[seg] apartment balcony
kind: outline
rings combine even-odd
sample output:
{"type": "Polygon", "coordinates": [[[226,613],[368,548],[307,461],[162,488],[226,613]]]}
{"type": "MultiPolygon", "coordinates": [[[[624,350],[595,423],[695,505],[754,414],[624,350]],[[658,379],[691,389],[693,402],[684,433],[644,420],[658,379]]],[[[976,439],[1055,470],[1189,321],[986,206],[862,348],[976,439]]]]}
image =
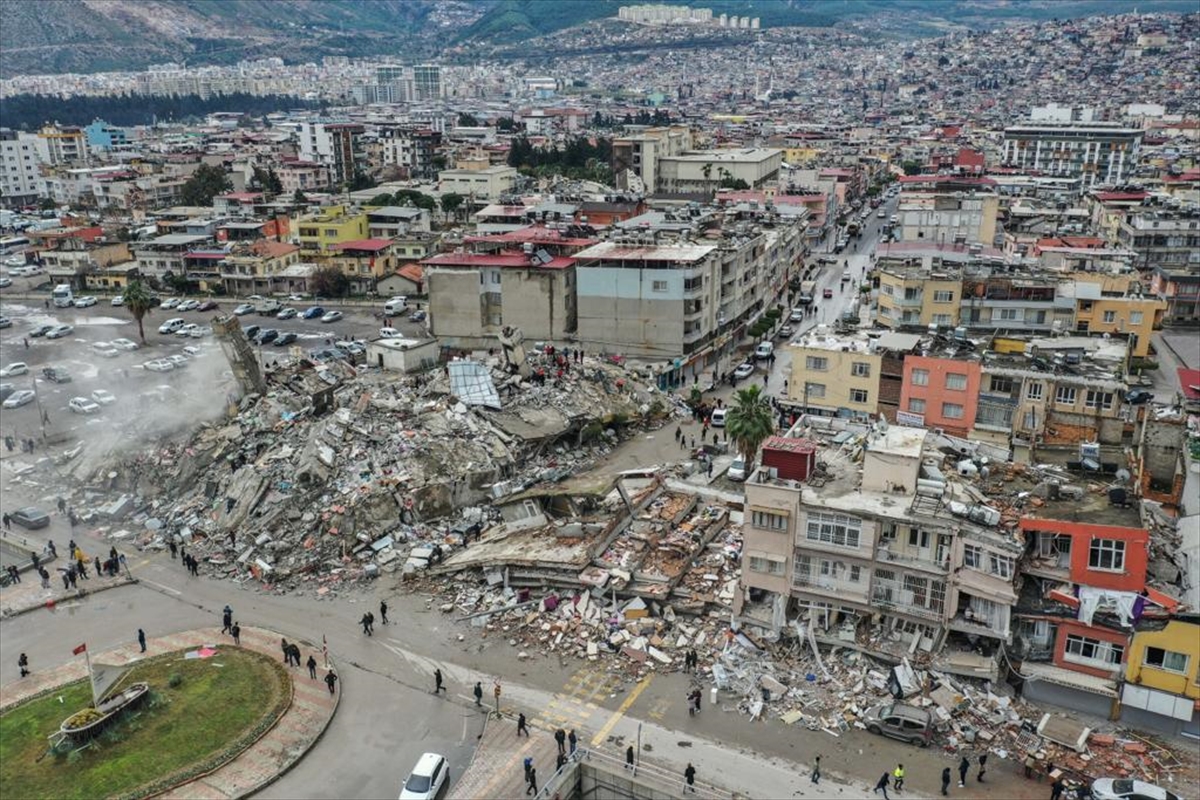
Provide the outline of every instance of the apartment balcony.
{"type": "Polygon", "coordinates": [[[990,621],[986,619],[974,618],[968,618],[962,614],[959,614],[949,620],[948,626],[951,630],[970,635],[979,635],[1002,640],[1007,643],[1011,641],[1011,634],[1006,614],[1004,620],[990,621]]]}
{"type": "Polygon", "coordinates": [[[945,575],[949,572],[950,565],[948,555],[938,562],[932,554],[926,557],[909,555],[892,551],[887,546],[881,546],[876,549],[876,561],[882,563],[891,563],[917,569],[934,574],[945,575]]]}
{"type": "Polygon", "coordinates": [[[886,611],[890,611],[941,623],[943,616],[941,612],[932,610],[928,608],[896,600],[893,594],[877,591],[872,593],[871,601],[873,606],[886,611]]]}

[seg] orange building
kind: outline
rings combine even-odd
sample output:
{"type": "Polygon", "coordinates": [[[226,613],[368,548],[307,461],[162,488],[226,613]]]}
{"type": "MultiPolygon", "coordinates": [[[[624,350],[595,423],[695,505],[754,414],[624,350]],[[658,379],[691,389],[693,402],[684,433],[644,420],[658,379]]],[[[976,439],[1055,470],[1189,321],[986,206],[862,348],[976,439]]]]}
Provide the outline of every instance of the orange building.
{"type": "Polygon", "coordinates": [[[966,438],[973,427],[977,412],[981,381],[981,370],[979,361],[939,357],[910,355],[904,359],[900,406],[897,416],[897,423],[932,428],[941,428],[950,435],[966,438]]]}

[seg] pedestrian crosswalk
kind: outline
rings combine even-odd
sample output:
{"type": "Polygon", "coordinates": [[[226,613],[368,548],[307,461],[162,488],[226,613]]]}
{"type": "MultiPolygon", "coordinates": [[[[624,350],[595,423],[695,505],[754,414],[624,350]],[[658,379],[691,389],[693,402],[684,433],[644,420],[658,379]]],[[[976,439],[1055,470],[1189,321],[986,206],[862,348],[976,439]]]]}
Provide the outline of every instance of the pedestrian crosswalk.
{"type": "Polygon", "coordinates": [[[530,720],[530,724],[548,730],[585,728],[602,709],[599,704],[622,690],[620,677],[609,673],[596,664],[587,664],[572,674],[565,683],[562,690],[555,693],[544,709],[530,720]]]}

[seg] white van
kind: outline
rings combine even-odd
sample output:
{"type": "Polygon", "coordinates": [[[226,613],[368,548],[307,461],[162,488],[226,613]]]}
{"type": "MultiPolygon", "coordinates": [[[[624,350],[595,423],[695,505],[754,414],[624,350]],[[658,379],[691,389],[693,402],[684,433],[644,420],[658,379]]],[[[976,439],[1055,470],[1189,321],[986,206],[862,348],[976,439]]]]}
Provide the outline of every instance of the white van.
{"type": "Polygon", "coordinates": [[[167,320],[157,329],[160,334],[173,334],[186,324],[184,318],[172,318],[167,320]]]}
{"type": "Polygon", "coordinates": [[[394,315],[403,313],[407,308],[407,298],[403,296],[397,296],[389,300],[384,306],[384,312],[389,315],[394,315]]]}
{"type": "Polygon", "coordinates": [[[743,456],[738,455],[733,461],[727,472],[728,480],[740,482],[746,480],[748,472],[747,467],[747,463],[743,456]]]}
{"type": "Polygon", "coordinates": [[[762,341],[756,348],[754,352],[755,359],[760,360],[768,359],[773,355],[774,345],[772,341],[762,341]]]}
{"type": "Polygon", "coordinates": [[[710,421],[710,425],[715,428],[721,428],[725,427],[728,410],[725,408],[719,408],[711,411],[710,421]]]}

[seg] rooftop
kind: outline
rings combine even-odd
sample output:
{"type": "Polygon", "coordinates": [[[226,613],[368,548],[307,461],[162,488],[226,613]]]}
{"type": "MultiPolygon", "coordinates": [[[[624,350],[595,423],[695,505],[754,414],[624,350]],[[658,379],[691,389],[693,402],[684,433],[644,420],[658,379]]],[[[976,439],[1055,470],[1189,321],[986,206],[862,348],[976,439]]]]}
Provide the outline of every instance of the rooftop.
{"type": "Polygon", "coordinates": [[[601,242],[577,253],[576,258],[580,260],[617,260],[671,262],[693,262],[702,260],[718,249],[715,245],[688,244],[634,245],[615,242],[601,242]]]}
{"type": "Polygon", "coordinates": [[[464,253],[444,253],[429,257],[420,262],[423,267],[487,267],[562,270],[575,265],[576,259],[567,257],[557,256],[547,263],[537,264],[531,262],[530,256],[522,252],[505,252],[492,254],[464,253]]]}

